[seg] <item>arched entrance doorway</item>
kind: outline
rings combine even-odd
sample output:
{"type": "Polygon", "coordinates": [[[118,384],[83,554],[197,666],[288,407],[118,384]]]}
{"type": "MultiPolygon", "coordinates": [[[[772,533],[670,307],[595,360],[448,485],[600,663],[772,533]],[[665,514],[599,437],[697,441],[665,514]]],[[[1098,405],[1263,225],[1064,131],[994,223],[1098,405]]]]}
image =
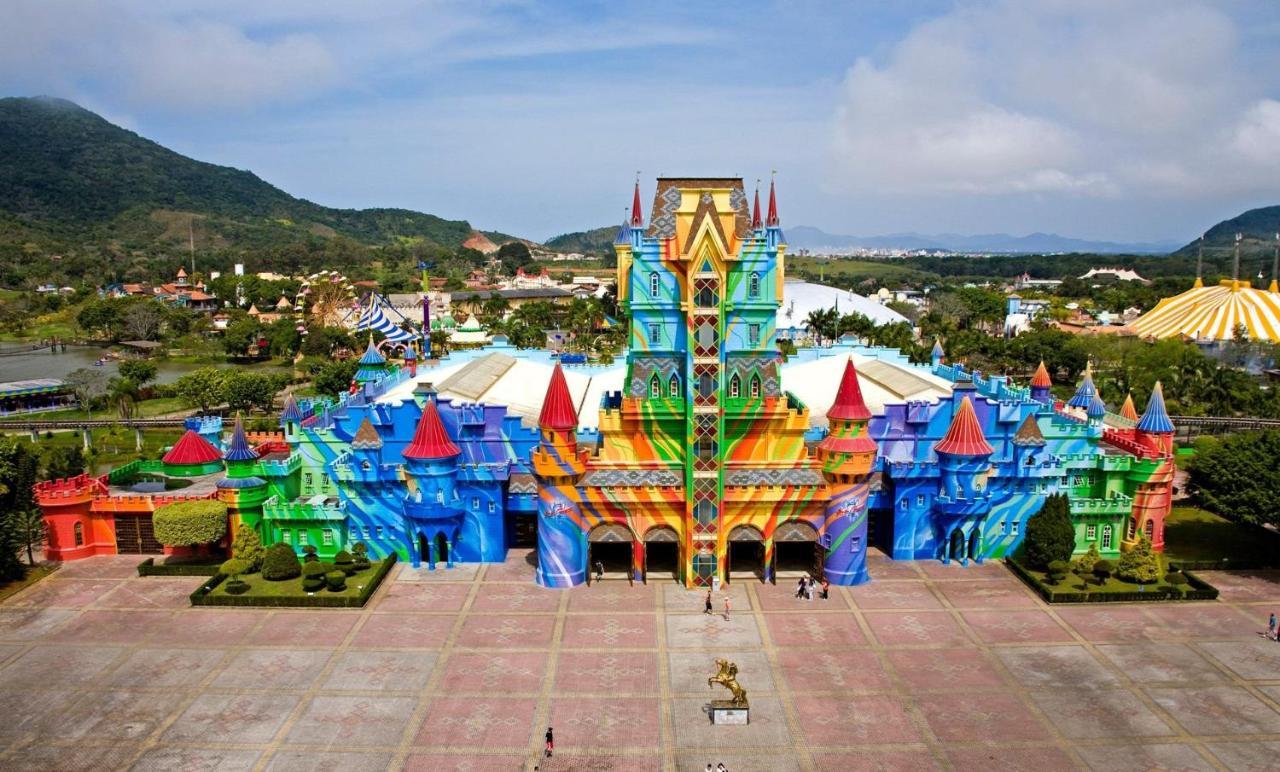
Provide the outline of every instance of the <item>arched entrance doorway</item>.
{"type": "Polygon", "coordinates": [[[633,542],[633,534],[627,526],[617,523],[596,525],[588,534],[587,566],[589,583],[595,579],[598,565],[603,568],[605,578],[628,579],[632,568],[633,542]]]}
{"type": "Polygon", "coordinates": [[[644,535],[645,551],[644,579],[646,583],[651,579],[658,581],[679,580],[679,538],[674,529],[665,526],[653,527],[644,535]]]}
{"type": "Polygon", "coordinates": [[[805,575],[820,578],[823,574],[823,565],[825,552],[819,542],[817,530],[807,523],[799,521],[790,521],[779,525],[774,534],[774,558],[775,566],[774,575],[775,581],[780,578],[795,578],[805,575]]]}
{"type": "Polygon", "coordinates": [[[726,553],[725,576],[726,582],[732,583],[733,579],[753,577],[762,581],[765,577],[763,534],[758,529],[747,525],[739,525],[729,533],[726,553]]]}
{"type": "Polygon", "coordinates": [[[951,532],[949,541],[948,562],[953,559],[962,561],[965,557],[965,539],[964,534],[958,527],[951,532]]]}
{"type": "Polygon", "coordinates": [[[968,555],[969,559],[980,563],[982,559],[981,529],[978,525],[974,525],[969,536],[968,555]]]}

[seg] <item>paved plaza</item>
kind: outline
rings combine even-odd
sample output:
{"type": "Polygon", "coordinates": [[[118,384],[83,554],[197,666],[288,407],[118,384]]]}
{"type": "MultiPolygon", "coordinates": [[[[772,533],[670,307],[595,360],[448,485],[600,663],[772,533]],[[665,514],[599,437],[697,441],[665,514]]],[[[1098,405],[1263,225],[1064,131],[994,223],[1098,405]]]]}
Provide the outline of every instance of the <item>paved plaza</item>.
{"type": "Polygon", "coordinates": [[[702,770],[709,761],[740,770],[983,769],[1265,769],[1280,765],[1280,645],[1258,636],[1270,610],[1280,611],[1280,573],[1205,573],[1223,591],[1220,602],[1162,605],[1045,606],[999,565],[963,568],[873,560],[873,584],[833,589],[830,601],[793,599],[794,579],[772,586],[742,581],[733,587],[731,620],[703,615],[701,595],[673,585],[630,586],[623,580],[563,592],[534,587],[529,557],[521,551],[504,564],[429,573],[399,566],[363,611],[194,609],[186,599],[200,578],[137,578],[135,556],[76,561],[0,606],[0,770],[149,769],[522,770],[539,761],[542,732],[554,725],[558,752],[543,770],[702,770]],[[706,686],[717,656],[736,661],[752,707],[750,727],[712,727],[703,712],[708,701],[728,694],[706,686]]]}

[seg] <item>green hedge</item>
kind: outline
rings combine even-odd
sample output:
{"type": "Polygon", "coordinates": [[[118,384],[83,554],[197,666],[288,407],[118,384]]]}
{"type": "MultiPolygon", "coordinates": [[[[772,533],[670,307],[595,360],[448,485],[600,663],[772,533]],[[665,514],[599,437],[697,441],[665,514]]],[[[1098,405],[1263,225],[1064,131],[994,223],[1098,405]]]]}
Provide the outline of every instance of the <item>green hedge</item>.
{"type": "Polygon", "coordinates": [[[192,546],[215,543],[227,535],[227,507],[225,503],[215,500],[200,500],[179,502],[162,506],[155,510],[152,520],[156,539],[162,544],[170,546],[192,546]]]}
{"type": "Polygon", "coordinates": [[[154,558],[148,558],[137,565],[138,576],[218,576],[221,559],[217,559],[213,562],[204,563],[192,562],[172,564],[157,564],[154,558]]]}
{"type": "Polygon", "coordinates": [[[397,560],[397,556],[393,553],[380,562],[377,569],[358,596],[339,596],[325,594],[278,597],[266,597],[211,595],[210,592],[229,577],[219,574],[205,582],[188,597],[193,606],[275,607],[344,608],[362,608],[382,582],[397,560]]]}
{"type": "Polygon", "coordinates": [[[1061,591],[1047,585],[1012,557],[1004,560],[1013,573],[1030,586],[1048,603],[1144,602],[1154,601],[1215,600],[1220,592],[1214,587],[1185,569],[1181,572],[1186,578],[1190,589],[1185,592],[1163,590],[1158,586],[1153,586],[1151,591],[1129,592],[1061,591]]]}

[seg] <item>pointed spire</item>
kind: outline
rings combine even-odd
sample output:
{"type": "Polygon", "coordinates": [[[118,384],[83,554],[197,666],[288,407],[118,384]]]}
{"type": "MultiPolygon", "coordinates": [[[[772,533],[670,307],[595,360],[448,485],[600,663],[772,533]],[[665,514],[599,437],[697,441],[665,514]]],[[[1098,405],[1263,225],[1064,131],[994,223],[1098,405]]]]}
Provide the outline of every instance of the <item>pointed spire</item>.
{"type": "Polygon", "coordinates": [[[1192,288],[1198,289],[1203,287],[1202,273],[1203,253],[1205,234],[1202,234],[1199,240],[1198,248],[1196,274],[1196,278],[1192,288]]]}
{"type": "Polygon", "coordinates": [[[1042,359],[1029,384],[1034,388],[1052,388],[1052,381],[1045,364],[1042,359]]]}
{"type": "Polygon", "coordinates": [[[1165,433],[1172,434],[1175,430],[1166,410],[1161,382],[1156,382],[1146,408],[1137,425],[1138,430],[1148,433],[1165,433]]]}
{"type": "Polygon", "coordinates": [[[639,185],[638,172],[634,190],[630,224],[634,227],[642,227],[644,223],[644,214],[642,209],[639,185]]]}
{"type": "Polygon", "coordinates": [[[371,422],[368,416],[366,415],[359,427],[349,446],[354,450],[378,450],[383,446],[383,442],[376,429],[371,422]]]}
{"type": "Polygon", "coordinates": [[[614,245],[620,245],[629,244],[631,237],[631,227],[629,223],[629,219],[624,208],[624,216],[614,240],[614,245]]]}
{"type": "Polygon", "coordinates": [[[941,343],[939,338],[936,338],[931,352],[931,358],[940,360],[945,357],[945,351],[941,343]]]}
{"type": "Polygon", "coordinates": [[[1093,382],[1092,375],[1091,362],[1087,366],[1081,382],[1075,393],[1067,404],[1070,407],[1083,409],[1087,409],[1094,396],[1098,395],[1098,391],[1093,382]]]}
{"type": "Polygon", "coordinates": [[[427,400],[424,406],[422,415],[417,426],[413,440],[403,454],[404,458],[427,460],[449,458],[459,455],[461,451],[453,442],[447,433],[440,418],[435,401],[427,400]]]}
{"type": "Polygon", "coordinates": [[[538,423],[541,428],[556,430],[569,430],[577,428],[578,418],[561,365],[557,363],[553,372],[544,400],[538,423]]]}
{"type": "Polygon", "coordinates": [[[828,419],[849,420],[867,420],[871,418],[871,414],[865,403],[858,380],[856,370],[850,356],[847,361],[834,403],[826,414],[828,419]]]}
{"type": "Polygon", "coordinates": [[[374,343],[372,332],[370,332],[369,341],[366,351],[359,361],[359,365],[380,365],[385,364],[385,358],[380,352],[374,343]]]}
{"type": "Polygon", "coordinates": [[[756,231],[762,227],[760,198],[759,193],[759,181],[757,178],[754,199],[751,228],[756,231]]]}
{"type": "Polygon", "coordinates": [[[226,461],[250,461],[258,459],[259,455],[249,444],[246,438],[242,416],[237,412],[232,436],[226,453],[224,457],[226,461]]]}
{"type": "Polygon", "coordinates": [[[1240,247],[1243,235],[1242,233],[1237,232],[1235,236],[1234,259],[1233,257],[1232,290],[1240,290],[1239,270],[1240,264],[1240,247]]]}
{"type": "Polygon", "coordinates": [[[1095,393],[1086,409],[1086,415],[1091,419],[1099,419],[1104,418],[1107,412],[1106,406],[1103,400],[1095,393]]]}
{"type": "Polygon", "coordinates": [[[1126,398],[1119,412],[1120,416],[1136,423],[1139,417],[1136,410],[1131,392],[1126,395],[1126,398]]]}
{"type": "Polygon", "coordinates": [[[281,423],[290,422],[300,423],[303,419],[302,413],[300,408],[293,393],[291,391],[286,397],[280,417],[281,423]]]}
{"type": "Polygon", "coordinates": [[[1044,447],[1046,442],[1040,429],[1034,413],[1030,413],[1026,417],[1013,436],[1012,443],[1017,446],[1026,447],[1044,447]]]}
{"type": "Polygon", "coordinates": [[[769,197],[768,212],[766,222],[766,227],[778,227],[780,223],[778,215],[774,180],[771,175],[769,197]]]}
{"type": "Polygon", "coordinates": [[[1268,292],[1280,292],[1280,232],[1275,233],[1275,244],[1273,258],[1273,272],[1272,280],[1268,288],[1268,292]]]}
{"type": "Polygon", "coordinates": [[[969,397],[965,396],[944,437],[934,445],[935,452],[951,455],[972,456],[989,455],[994,452],[992,446],[986,441],[976,415],[972,402],[969,397]]]}

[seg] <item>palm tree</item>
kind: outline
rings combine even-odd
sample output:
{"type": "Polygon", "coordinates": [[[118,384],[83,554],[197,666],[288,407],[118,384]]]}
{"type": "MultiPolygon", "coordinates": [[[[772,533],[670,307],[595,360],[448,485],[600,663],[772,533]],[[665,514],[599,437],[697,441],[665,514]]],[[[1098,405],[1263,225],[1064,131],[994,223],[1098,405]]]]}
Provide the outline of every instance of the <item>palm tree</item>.
{"type": "Polygon", "coordinates": [[[11,515],[11,524],[18,540],[18,544],[26,550],[29,564],[34,566],[34,548],[44,543],[47,537],[47,531],[42,512],[38,507],[33,507],[14,511],[11,515]]]}
{"type": "Polygon", "coordinates": [[[805,321],[805,325],[815,340],[816,345],[821,346],[824,340],[832,340],[838,335],[840,320],[839,312],[834,308],[828,309],[818,309],[809,313],[805,321]]]}

